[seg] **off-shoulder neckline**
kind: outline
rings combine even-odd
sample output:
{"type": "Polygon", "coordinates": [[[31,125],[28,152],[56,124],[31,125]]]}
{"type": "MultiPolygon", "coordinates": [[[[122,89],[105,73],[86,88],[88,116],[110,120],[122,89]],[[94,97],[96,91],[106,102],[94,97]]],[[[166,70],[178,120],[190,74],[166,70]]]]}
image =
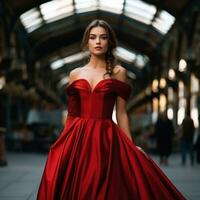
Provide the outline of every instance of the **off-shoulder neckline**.
{"type": "Polygon", "coordinates": [[[75,80],[72,82],[73,83],[67,85],[66,88],[67,89],[69,88],[78,81],[85,81],[88,85],[90,88],[91,92],[95,92],[94,91],[97,87],[99,85],[104,81],[115,81],[119,83],[123,84],[129,87],[131,87],[128,83],[115,78],[108,78],[100,80],[92,89],[90,82],[85,78],[80,78],[75,80]]]}

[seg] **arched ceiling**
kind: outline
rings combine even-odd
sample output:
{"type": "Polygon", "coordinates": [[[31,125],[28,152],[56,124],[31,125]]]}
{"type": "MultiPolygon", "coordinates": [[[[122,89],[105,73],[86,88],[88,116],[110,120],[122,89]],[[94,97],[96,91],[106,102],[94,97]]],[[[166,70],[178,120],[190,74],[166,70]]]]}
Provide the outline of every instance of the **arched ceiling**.
{"type": "Polygon", "coordinates": [[[17,0],[19,1],[12,0],[8,0],[7,3],[12,11],[13,19],[16,20],[21,19],[22,23],[25,27],[28,35],[28,39],[31,49],[31,53],[34,59],[39,59],[74,43],[80,42],[84,28],[93,18],[102,18],[108,21],[116,31],[119,42],[128,48],[146,55],[150,56],[173,22],[172,16],[176,17],[179,16],[187,4],[188,0],[183,0],[179,2],[176,2],[172,0],[148,0],[144,1],[138,0],[119,0],[115,1],[95,0],[66,0],[56,0],[52,1],[40,0],[17,0]],[[161,24],[154,23],[162,18],[164,19],[159,23],[165,23],[165,27],[161,24]],[[31,14],[36,16],[34,16],[27,21],[27,16],[30,16],[31,14]],[[63,15],[56,14],[57,10],[63,15]],[[32,23],[34,26],[27,28],[32,23]],[[165,28],[169,22],[169,27],[165,28]],[[67,8],[64,10],[64,5],[67,8]],[[59,20],[56,20],[56,15],[59,20]]]}
{"type": "MultiPolygon", "coordinates": [[[[189,0],[173,1],[175,0],[112,0],[108,1],[104,0],[55,0],[51,1],[43,0],[6,0],[6,5],[9,9],[12,19],[18,30],[20,41],[28,51],[28,57],[32,62],[39,61],[44,66],[50,65],[53,62],[61,58],[62,59],[80,52],[80,48],[79,45],[82,38],[84,29],[93,19],[98,18],[106,20],[115,30],[119,42],[119,46],[136,54],[147,57],[151,60],[155,56],[155,52],[158,51],[158,47],[167,33],[173,25],[175,19],[180,17],[187,7],[190,2],[189,0]]],[[[122,60],[123,64],[138,76],[141,76],[140,72],[140,68],[133,63],[126,62],[122,60]]],[[[78,62],[71,63],[71,66],[76,66],[78,62]]],[[[62,69],[58,69],[59,73],[65,73],[62,69]]]]}
{"type": "MultiPolygon", "coordinates": [[[[145,2],[156,6],[157,7],[167,11],[171,14],[176,17],[180,15],[185,7],[187,6],[188,0],[175,1],[173,0],[145,0],[142,2],[145,2]]],[[[35,7],[37,7],[46,2],[49,2],[49,0],[17,0],[19,1],[13,0],[7,0],[8,4],[16,15],[16,16],[20,16],[23,13],[35,7]]]]}

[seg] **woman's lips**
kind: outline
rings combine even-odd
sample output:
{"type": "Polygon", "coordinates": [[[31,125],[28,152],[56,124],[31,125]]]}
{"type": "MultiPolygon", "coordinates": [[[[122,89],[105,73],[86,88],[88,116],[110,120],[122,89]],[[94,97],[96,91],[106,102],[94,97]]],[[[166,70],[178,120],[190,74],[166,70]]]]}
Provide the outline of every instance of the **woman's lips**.
{"type": "Polygon", "coordinates": [[[103,48],[101,47],[95,47],[96,50],[101,50],[103,48]]]}

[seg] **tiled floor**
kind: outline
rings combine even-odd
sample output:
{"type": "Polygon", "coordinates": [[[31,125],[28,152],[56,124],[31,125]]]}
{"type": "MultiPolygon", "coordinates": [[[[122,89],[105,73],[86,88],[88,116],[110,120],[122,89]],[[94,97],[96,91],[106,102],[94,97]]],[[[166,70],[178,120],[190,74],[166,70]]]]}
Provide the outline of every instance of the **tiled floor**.
{"type": "MultiPolygon", "coordinates": [[[[8,167],[0,167],[0,200],[35,200],[38,186],[43,169],[46,159],[46,155],[39,154],[21,153],[8,153],[8,167]]],[[[200,165],[196,165],[192,168],[188,163],[185,167],[180,166],[180,159],[177,155],[173,155],[170,160],[170,165],[167,167],[160,166],[172,181],[182,193],[186,196],[188,200],[200,200],[200,165]]],[[[153,159],[157,162],[158,158],[153,156],[153,159]]]]}

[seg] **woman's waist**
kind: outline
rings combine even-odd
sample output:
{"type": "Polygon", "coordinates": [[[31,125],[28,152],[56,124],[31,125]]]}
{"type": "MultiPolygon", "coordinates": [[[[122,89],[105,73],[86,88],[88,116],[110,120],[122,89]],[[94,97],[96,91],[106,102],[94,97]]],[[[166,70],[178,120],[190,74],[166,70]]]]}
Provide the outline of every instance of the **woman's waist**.
{"type": "Polygon", "coordinates": [[[79,115],[75,114],[77,115],[69,114],[67,116],[68,121],[69,120],[73,120],[75,118],[85,119],[89,119],[104,120],[112,120],[112,116],[108,115],[87,115],[81,114],[79,115]]]}

